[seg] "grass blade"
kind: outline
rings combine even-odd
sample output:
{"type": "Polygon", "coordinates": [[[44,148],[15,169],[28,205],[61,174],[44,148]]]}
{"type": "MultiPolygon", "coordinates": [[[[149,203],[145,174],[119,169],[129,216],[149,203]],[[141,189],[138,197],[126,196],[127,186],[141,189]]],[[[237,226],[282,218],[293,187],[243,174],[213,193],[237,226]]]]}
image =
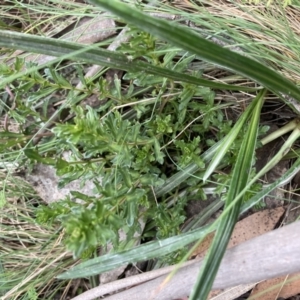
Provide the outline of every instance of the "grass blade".
{"type": "Polygon", "coordinates": [[[204,181],[208,179],[211,174],[215,171],[215,169],[219,164],[230,147],[238,135],[240,131],[243,127],[245,123],[248,119],[256,105],[257,105],[257,101],[259,101],[261,96],[264,96],[266,92],[266,89],[264,92],[254,99],[250,105],[248,106],[246,110],[239,119],[234,126],[230,132],[222,142],[211,162],[209,166],[207,168],[203,178],[204,181]]]}
{"type": "MultiPolygon", "coordinates": [[[[198,278],[190,297],[191,300],[200,299],[198,300],[206,299],[209,293],[216,275],[223,256],[226,250],[227,245],[239,215],[241,204],[241,198],[222,218],[217,228],[216,234],[198,278]]],[[[230,185],[226,201],[226,208],[234,201],[236,196],[242,191],[249,181],[249,177],[254,155],[259,123],[260,113],[263,101],[263,98],[265,91],[262,91],[258,96],[259,100],[253,112],[252,119],[241,147],[233,172],[232,184],[230,185]]]]}
{"type": "MultiPolygon", "coordinates": [[[[59,61],[65,59],[80,60],[94,64],[105,66],[134,73],[141,72],[146,72],[158,76],[189,83],[218,89],[251,91],[256,90],[255,88],[243,87],[218,83],[168,69],[152,65],[142,61],[133,61],[130,57],[120,53],[101,49],[95,45],[88,46],[56,39],[37,36],[15,32],[0,30],[0,47],[22,50],[30,52],[59,57],[59,61]]],[[[20,77],[26,73],[37,70],[58,60],[55,58],[53,61],[43,65],[29,69],[1,80],[0,87],[3,87],[12,81],[20,77]]]]}
{"type": "Polygon", "coordinates": [[[193,230],[187,233],[181,234],[164,240],[147,243],[136,247],[132,249],[123,251],[118,253],[111,253],[89,260],[78,265],[64,273],[63,273],[56,277],[59,279],[68,279],[79,278],[96,275],[113,269],[128,263],[133,263],[139,261],[148,260],[154,258],[159,257],[186,246],[190,243],[200,239],[207,235],[208,233],[213,231],[215,227],[214,224],[193,230]]]}

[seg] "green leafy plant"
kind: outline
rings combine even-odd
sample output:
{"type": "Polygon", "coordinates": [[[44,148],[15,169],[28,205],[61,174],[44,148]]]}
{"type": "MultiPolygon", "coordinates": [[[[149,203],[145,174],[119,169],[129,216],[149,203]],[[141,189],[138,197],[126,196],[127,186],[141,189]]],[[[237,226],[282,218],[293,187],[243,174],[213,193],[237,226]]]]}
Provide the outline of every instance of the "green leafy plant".
{"type": "MultiPolygon", "coordinates": [[[[27,64],[21,59],[16,59],[14,65],[0,64],[1,87],[10,87],[15,93],[16,109],[5,108],[5,113],[21,125],[17,133],[4,128],[0,135],[2,142],[0,148],[1,154],[6,162],[31,165],[37,162],[54,166],[60,178],[60,187],[76,179],[94,182],[94,197],[75,192],[60,202],[39,206],[36,212],[40,226],[57,226],[65,229],[64,243],[75,257],[88,257],[99,247],[111,243],[119,258],[109,254],[91,259],[60,275],[61,279],[91,276],[110,270],[123,264],[165,256],[165,261],[170,262],[168,254],[175,250],[181,256],[180,250],[192,242],[201,239],[209,232],[216,230],[216,237],[190,299],[206,299],[239,213],[254,205],[271,190],[281,184],[281,180],[267,187],[260,186],[255,181],[279,161],[299,136],[298,124],[294,123],[288,127],[293,131],[287,143],[262,171],[256,174],[253,165],[259,135],[265,132],[266,128],[259,128],[259,116],[267,91],[274,93],[297,112],[296,102],[300,100],[300,93],[297,86],[274,70],[246,55],[238,54],[211,42],[207,38],[190,28],[146,15],[136,8],[117,1],[89,1],[112,12],[130,24],[127,33],[131,38],[114,53],[94,45],[85,46],[70,42],[4,30],[0,30],[0,45],[4,47],[57,56],[57,59],[45,65],[27,64]],[[185,220],[185,205],[196,195],[205,199],[205,188],[213,188],[214,192],[226,199],[224,212],[214,224],[182,234],[181,226],[185,220]],[[242,109],[238,108],[240,116],[235,122],[226,117],[225,110],[239,107],[234,100],[220,101],[217,94],[220,90],[248,92],[253,96],[252,102],[242,109]],[[105,79],[105,68],[94,81],[83,78],[83,62],[95,64],[126,71],[122,78],[115,74],[112,80],[105,79]],[[225,84],[231,75],[208,81],[207,74],[211,69],[219,67],[248,79],[247,84],[225,84]],[[73,71],[84,86],[77,91],[69,78],[58,70],[64,66],[58,62],[68,59],[77,61],[73,71]],[[97,108],[79,103],[95,93],[100,103],[97,108]],[[60,92],[64,95],[64,104],[59,106],[52,92],[60,92]],[[160,239],[134,247],[137,240],[160,239]],[[214,174],[226,166],[230,173],[223,176],[214,174]],[[49,108],[53,103],[59,108],[49,117],[49,108]],[[120,240],[120,230],[126,234],[125,240],[120,240]],[[65,150],[70,154],[68,160],[63,157],[65,150]]],[[[298,160],[291,170],[289,176],[299,168],[298,160]]],[[[33,287],[31,298],[37,291],[33,287]]],[[[5,93],[2,101],[8,101],[5,93]]]]}

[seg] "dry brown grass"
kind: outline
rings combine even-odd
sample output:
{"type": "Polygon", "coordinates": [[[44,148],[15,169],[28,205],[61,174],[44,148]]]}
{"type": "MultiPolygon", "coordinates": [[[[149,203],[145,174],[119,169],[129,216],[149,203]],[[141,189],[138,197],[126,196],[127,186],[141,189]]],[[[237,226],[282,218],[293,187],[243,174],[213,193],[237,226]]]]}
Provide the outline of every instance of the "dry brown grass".
{"type": "Polygon", "coordinates": [[[300,85],[300,6],[289,6],[283,9],[282,5],[274,3],[267,7],[263,4],[246,4],[241,0],[233,1],[220,0],[208,1],[202,1],[201,5],[193,1],[186,0],[174,2],[175,7],[193,13],[206,12],[203,17],[209,19],[207,14],[211,14],[210,21],[215,23],[216,28],[222,28],[222,24],[236,33],[240,41],[242,36],[244,36],[244,44],[249,43],[249,45],[264,45],[265,49],[269,49],[271,53],[252,53],[250,55],[258,57],[262,55],[269,57],[271,67],[275,68],[286,77],[300,85]],[[274,61],[271,63],[272,57],[274,61]]]}

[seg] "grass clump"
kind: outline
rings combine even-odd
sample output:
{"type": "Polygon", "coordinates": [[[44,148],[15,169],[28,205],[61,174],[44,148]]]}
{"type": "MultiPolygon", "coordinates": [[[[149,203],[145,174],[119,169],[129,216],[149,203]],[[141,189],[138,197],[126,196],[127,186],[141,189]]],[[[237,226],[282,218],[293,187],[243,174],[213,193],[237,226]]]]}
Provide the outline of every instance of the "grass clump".
{"type": "Polygon", "coordinates": [[[7,176],[7,174],[1,174],[2,187],[5,192],[1,207],[2,215],[0,225],[1,253],[0,258],[1,273],[0,290],[1,299],[50,299],[54,297],[58,290],[65,289],[66,293],[70,289],[67,282],[60,282],[54,278],[68,267],[74,264],[72,254],[66,250],[62,242],[64,234],[57,226],[40,226],[36,221],[36,208],[39,204],[37,196],[29,185],[22,178],[7,176]]]}

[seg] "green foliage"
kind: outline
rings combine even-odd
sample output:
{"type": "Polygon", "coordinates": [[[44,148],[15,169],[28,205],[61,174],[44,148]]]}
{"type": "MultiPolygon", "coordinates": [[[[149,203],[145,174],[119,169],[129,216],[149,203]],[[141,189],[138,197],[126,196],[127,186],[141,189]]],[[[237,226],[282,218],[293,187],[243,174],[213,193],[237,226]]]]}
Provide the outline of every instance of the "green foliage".
{"type": "Polygon", "coordinates": [[[157,54],[154,53],[156,47],[155,42],[156,44],[156,39],[151,35],[136,28],[132,27],[131,27],[127,33],[131,36],[131,38],[128,44],[123,44],[120,48],[119,50],[127,54],[129,54],[132,59],[134,59],[142,57],[155,64],[158,64],[159,62],[157,54]]]}
{"type": "MultiPolygon", "coordinates": [[[[77,95],[69,103],[69,113],[75,115],[71,122],[58,123],[52,128],[53,137],[43,139],[39,146],[33,147],[29,143],[24,151],[24,161],[28,160],[54,166],[61,179],[60,187],[80,177],[81,181],[94,180],[96,197],[91,197],[75,192],[65,200],[39,207],[37,211],[37,221],[42,224],[56,224],[64,227],[66,234],[65,244],[78,257],[100,245],[105,245],[109,242],[113,243],[115,250],[124,248],[127,243],[119,243],[119,237],[117,233],[120,229],[126,230],[128,243],[136,232],[141,232],[139,218],[155,220],[155,234],[144,232],[145,236],[164,238],[178,234],[180,226],[185,220],[184,208],[187,197],[181,198],[175,205],[170,206],[165,202],[156,206],[153,196],[153,189],[162,186],[167,178],[177,172],[177,168],[172,170],[168,166],[170,157],[180,169],[194,162],[202,169],[205,165],[200,158],[201,150],[201,136],[205,136],[211,126],[217,126],[225,124],[221,110],[214,106],[214,93],[208,88],[196,87],[189,84],[175,84],[170,81],[146,81],[142,84],[152,91],[148,96],[155,96],[155,100],[145,105],[138,104],[131,106],[131,101],[140,99],[136,89],[141,83],[130,80],[127,92],[122,92],[117,80],[113,90],[104,79],[100,77],[98,87],[106,98],[106,103],[98,109],[76,105],[77,95]],[[187,131],[178,139],[174,137],[185,128],[186,124],[198,117],[199,113],[203,113],[203,126],[197,130],[197,134],[192,134],[187,131]],[[165,101],[161,99],[161,91],[167,94],[172,92],[176,95],[165,101]],[[69,161],[62,157],[63,151],[70,151],[69,161]],[[117,108],[118,103],[129,103],[127,108],[117,108]],[[72,199],[80,199],[78,203],[72,199]],[[165,147],[170,142],[171,147],[165,147]],[[180,100],[178,105],[177,94],[180,100]]],[[[36,72],[21,79],[28,85],[16,82],[14,91],[19,95],[30,93],[27,101],[16,98],[22,110],[32,116],[36,121],[29,127],[21,128],[20,133],[5,132],[1,133],[6,140],[5,147],[15,148],[21,141],[24,146],[38,129],[42,127],[41,112],[47,112],[50,101],[41,110],[37,103],[54,90],[72,90],[70,83],[54,68],[50,67],[43,72],[36,72]]],[[[166,64],[170,68],[178,67],[182,70],[188,68],[192,57],[176,62],[172,60],[179,54],[173,51],[171,56],[160,49],[164,49],[165,45],[157,42],[152,36],[133,29],[131,43],[123,46],[122,51],[133,52],[139,44],[141,48],[137,55],[157,64],[166,64]]],[[[18,59],[14,68],[3,70],[10,75],[24,66],[24,61],[18,59]]],[[[18,122],[25,124],[26,120],[21,111],[11,111],[18,122]]],[[[95,87],[94,83],[86,84],[85,88],[86,94],[95,87]]],[[[137,78],[139,73],[127,73],[127,77],[137,78]]]]}
{"type": "MultiPolygon", "coordinates": [[[[166,174],[162,172],[161,167],[165,161],[165,154],[159,145],[172,137],[173,129],[171,115],[167,115],[163,118],[159,115],[143,123],[127,120],[116,110],[101,117],[99,113],[89,107],[85,110],[79,106],[71,108],[75,114],[73,123],[59,124],[53,129],[57,143],[65,149],[72,151],[72,161],[68,163],[60,158],[56,165],[58,174],[62,176],[62,185],[77,178],[84,180],[93,179],[96,185],[96,193],[102,196],[96,197],[89,197],[74,193],[72,194],[84,202],[78,205],[68,199],[38,210],[38,220],[42,222],[49,222],[60,221],[66,229],[67,237],[66,244],[77,256],[90,247],[98,245],[104,245],[111,241],[117,248],[118,238],[115,233],[124,226],[130,227],[133,232],[140,231],[138,220],[141,216],[139,212],[141,207],[146,208],[152,207],[154,204],[150,197],[152,189],[163,184],[166,174]],[[101,178],[98,182],[96,178],[101,178]]],[[[145,214],[155,221],[157,229],[157,237],[166,237],[171,236],[179,232],[179,228],[184,220],[184,208],[185,202],[181,201],[166,213],[165,204],[156,205],[145,214]]],[[[180,157],[179,166],[183,167],[193,161],[198,163],[200,167],[205,166],[199,157],[200,151],[200,137],[195,137],[192,141],[184,140],[174,141],[176,157],[180,157]]],[[[32,159],[42,160],[36,153],[27,151],[27,156],[32,159]]]]}
{"type": "MultiPolygon", "coordinates": [[[[49,67],[43,72],[36,72],[21,80],[33,83],[25,87],[31,94],[27,102],[23,103],[22,109],[29,112],[37,120],[26,131],[29,137],[42,126],[38,106],[39,99],[49,94],[54,90],[69,90],[69,114],[74,116],[71,122],[58,123],[52,128],[53,137],[44,139],[37,147],[28,146],[24,151],[27,160],[53,165],[61,178],[60,187],[76,179],[93,181],[95,185],[95,197],[90,197],[74,191],[66,200],[39,207],[37,213],[37,220],[41,223],[59,224],[65,228],[66,236],[65,243],[76,257],[84,255],[96,247],[111,242],[116,249],[123,249],[132,238],[135,232],[141,232],[139,218],[153,220],[154,226],[142,234],[156,238],[166,238],[180,233],[180,227],[185,219],[184,209],[189,193],[196,194],[191,187],[187,189],[187,195],[178,199],[175,205],[168,204],[174,195],[163,195],[166,200],[154,198],[153,190],[164,185],[165,181],[179,170],[194,162],[201,170],[205,165],[200,156],[206,145],[202,143],[212,128],[221,128],[217,133],[219,139],[231,129],[231,121],[225,121],[221,107],[216,106],[214,99],[215,94],[210,88],[166,80],[152,80],[148,73],[126,73],[124,78],[128,83],[126,91],[122,90],[119,79],[114,78],[114,88],[101,76],[97,83],[85,83],[83,91],[88,95],[93,88],[99,88],[104,98],[104,104],[97,109],[76,105],[79,99],[66,78],[59,72],[57,67],[49,67]],[[117,232],[121,229],[126,231],[127,241],[120,244],[117,232]],[[192,123],[200,117],[201,122],[194,123],[188,131],[185,127],[188,123],[192,123]],[[63,151],[69,151],[70,155],[68,160],[62,157],[63,151]],[[154,97],[152,102],[138,102],[148,97],[154,97]],[[146,88],[142,96],[138,91],[140,86],[146,88]],[[176,168],[169,168],[170,160],[176,164],[176,168]],[[45,149],[44,145],[50,145],[50,141],[54,141],[53,146],[45,149]],[[156,200],[162,202],[157,205],[156,200]]],[[[130,43],[122,45],[121,51],[130,55],[135,59],[142,58],[154,64],[182,71],[189,69],[194,56],[182,57],[178,50],[168,51],[166,45],[152,36],[134,28],[129,31],[131,38],[130,43]]],[[[24,62],[18,59],[18,65],[6,71],[12,74],[23,66],[24,62]]],[[[14,147],[17,143],[16,134],[10,133],[13,144],[7,146],[14,147]]],[[[26,92],[23,85],[15,86],[15,91],[26,92]]],[[[198,186],[198,194],[205,198],[202,187],[198,186]]],[[[47,112],[49,101],[41,110],[47,112]]],[[[27,140],[22,131],[19,138],[27,140]]],[[[81,70],[77,68],[75,72],[80,75],[81,70]]]]}
{"type": "Polygon", "coordinates": [[[34,287],[32,286],[30,287],[29,288],[27,292],[27,296],[28,298],[26,299],[31,300],[36,300],[38,299],[38,295],[34,287]]]}
{"type": "MultiPolygon", "coordinates": [[[[187,197],[180,198],[175,205],[169,206],[167,202],[156,205],[153,196],[153,189],[162,186],[167,178],[182,168],[194,162],[201,168],[205,167],[200,155],[202,150],[201,139],[209,131],[211,126],[221,127],[225,124],[230,127],[230,122],[224,121],[223,113],[214,104],[214,93],[209,88],[197,87],[189,84],[155,81],[145,81],[142,85],[151,89],[151,96],[155,95],[155,100],[146,105],[130,105],[132,95],[141,82],[130,81],[126,94],[121,91],[118,81],[115,81],[115,89],[109,88],[107,82],[100,77],[99,87],[105,94],[107,104],[97,109],[70,104],[70,114],[74,115],[72,122],[58,123],[52,130],[56,148],[49,151],[47,156],[37,148],[27,148],[24,153],[32,161],[53,165],[61,178],[60,187],[80,177],[81,181],[92,180],[95,185],[95,197],[90,197],[76,192],[72,193],[72,199],[80,199],[80,205],[70,198],[38,208],[37,219],[40,223],[58,223],[64,227],[67,236],[65,240],[66,245],[77,257],[96,247],[111,242],[116,250],[126,246],[126,242],[120,244],[117,232],[121,229],[126,230],[127,242],[131,240],[135,232],[141,232],[139,218],[153,220],[156,233],[144,232],[145,236],[164,238],[180,234],[180,227],[185,219],[184,209],[187,197]],[[175,138],[177,134],[185,129],[186,124],[192,121],[203,113],[203,121],[195,134],[187,130],[180,138],[175,138]],[[162,100],[160,95],[163,90],[166,94],[174,92],[176,97],[169,97],[168,101],[162,100]],[[61,155],[62,151],[69,151],[70,156],[67,162],[61,155]],[[178,167],[172,170],[168,166],[170,157],[178,167]],[[118,108],[118,103],[128,103],[127,108],[118,108]],[[170,143],[170,147],[163,146],[170,143]]],[[[164,62],[168,62],[168,67],[180,66],[173,60],[178,53],[173,52],[172,57],[160,50],[166,46],[158,42],[151,36],[135,29],[129,32],[132,36],[131,42],[122,47],[122,51],[133,53],[159,65],[162,56],[164,62]],[[140,47],[139,51],[135,52],[136,47],[140,47]]],[[[67,82],[53,69],[49,68],[44,76],[56,82],[58,86],[67,86],[67,82]]],[[[188,68],[191,58],[181,61],[180,65],[181,70],[188,68]]],[[[127,73],[127,80],[138,77],[140,73],[127,73]]],[[[86,91],[91,90],[87,84],[86,91]]]]}
{"type": "MultiPolygon", "coordinates": [[[[132,26],[128,32],[131,40],[119,48],[117,53],[110,53],[102,49],[90,49],[84,53],[82,46],[48,40],[39,51],[47,53],[47,45],[51,45],[54,53],[71,57],[128,71],[121,78],[105,79],[105,70],[91,83],[83,78],[83,63],[77,62],[73,71],[83,85],[80,91],[76,91],[70,77],[62,73],[63,64],[53,65],[38,71],[38,66],[17,58],[14,66],[0,64],[0,74],[6,85],[10,78],[15,78],[9,84],[15,95],[16,109],[11,109],[6,105],[2,110],[21,125],[18,133],[6,129],[0,133],[1,144],[0,151],[8,162],[15,159],[30,166],[37,162],[54,166],[61,179],[59,184],[60,188],[73,180],[94,181],[94,197],[73,191],[69,197],[58,202],[37,207],[37,222],[63,228],[66,235],[64,241],[67,248],[73,252],[75,257],[89,258],[98,247],[111,243],[117,252],[133,246],[137,237],[164,241],[181,234],[181,226],[186,219],[185,208],[190,198],[206,199],[204,189],[208,181],[212,181],[215,194],[222,197],[225,188],[230,191],[230,198],[226,192],[227,209],[243,191],[243,204],[251,201],[262,188],[260,184],[254,184],[247,191],[243,190],[249,180],[254,180],[256,175],[253,166],[256,137],[266,132],[266,128],[258,129],[258,111],[250,129],[253,107],[251,103],[235,126],[231,120],[227,120],[224,108],[232,109],[237,103],[223,101],[216,97],[217,89],[253,91],[257,89],[240,86],[231,86],[203,79],[211,70],[211,65],[194,65],[202,59],[215,63],[249,78],[265,86],[282,98],[286,93],[297,98],[300,92],[294,85],[277,74],[245,56],[233,53],[209,42],[192,32],[173,27],[163,22],[147,19],[147,26],[143,24],[142,16],[137,14],[135,21],[149,33],[132,26]],[[54,93],[62,92],[64,103],[55,113],[59,116],[49,130],[49,111],[61,101],[54,93]],[[100,105],[96,108],[81,104],[81,100],[86,99],[93,94],[97,95],[100,105]],[[45,127],[47,132],[37,144],[34,139],[45,127]],[[228,173],[210,174],[226,166],[228,173]],[[126,240],[120,241],[120,231],[126,234],[126,240]],[[23,73],[23,67],[32,68],[33,72],[23,73]],[[65,150],[70,154],[68,160],[62,156],[65,150]],[[212,157],[213,163],[207,172],[207,164],[212,157]],[[237,190],[233,189],[241,179],[242,183],[237,190]],[[146,228],[141,227],[141,220],[146,222],[146,228]],[[76,58],[74,51],[83,52],[76,58]],[[151,31],[164,40],[156,38],[151,31]],[[183,49],[172,46],[169,42],[183,49]],[[71,118],[64,119],[64,114],[71,118]]],[[[163,254],[163,262],[174,263],[183,257],[185,250],[178,243],[173,248],[169,239],[166,247],[158,253],[160,245],[150,249],[152,253],[144,257],[150,258],[163,254]],[[173,250],[178,252],[170,254],[166,254],[173,250]]],[[[241,202],[239,201],[229,219],[223,216],[222,225],[230,224],[232,228],[238,215],[241,202]]],[[[133,258],[129,256],[118,261],[120,265],[128,261],[138,261],[141,257],[139,252],[133,258]]],[[[37,47],[40,38],[32,37],[30,41],[37,47]]],[[[116,263],[108,261],[108,265],[101,268],[112,269],[116,263]]],[[[3,93],[2,103],[8,103],[8,93],[3,93]]],[[[124,17],[130,20],[130,10],[124,10],[124,17]]],[[[1,198],[0,205],[5,205],[5,198],[1,198]]],[[[30,297],[34,298],[34,291],[29,290],[30,297]]],[[[18,36],[7,37],[9,42],[18,36]]],[[[116,3],[111,9],[118,9],[116,3]]],[[[228,230],[226,238],[231,236],[228,230]]]]}
{"type": "Polygon", "coordinates": [[[180,168],[186,167],[188,164],[192,163],[192,162],[197,164],[200,168],[204,168],[204,164],[199,155],[201,151],[200,146],[200,138],[199,136],[195,138],[189,143],[184,142],[186,141],[178,140],[174,142],[174,143],[177,149],[180,149],[181,153],[181,155],[180,155],[177,163],[180,168]]]}
{"type": "Polygon", "coordinates": [[[165,238],[176,235],[180,233],[179,228],[179,227],[183,222],[185,220],[185,216],[182,214],[183,210],[183,207],[185,203],[186,202],[182,201],[178,203],[176,203],[174,210],[170,209],[167,205],[163,204],[158,205],[155,209],[155,211],[153,215],[153,220],[157,227],[157,237],[160,239],[165,238]]]}
{"type": "MultiPolygon", "coordinates": [[[[53,136],[43,140],[38,147],[33,147],[29,144],[24,151],[26,158],[33,162],[38,162],[54,166],[61,179],[59,184],[60,188],[78,178],[84,183],[87,179],[95,183],[94,198],[74,191],[66,200],[39,207],[37,213],[37,222],[62,225],[66,233],[65,245],[73,252],[75,257],[84,256],[97,246],[112,243],[115,250],[122,250],[133,238],[134,233],[142,231],[138,219],[152,220],[153,226],[147,226],[143,236],[162,239],[179,234],[181,226],[185,219],[184,208],[191,194],[195,197],[195,187],[200,198],[205,198],[201,184],[192,185],[186,189],[186,195],[177,199],[175,205],[168,204],[175,195],[164,195],[162,199],[155,199],[155,189],[164,185],[165,180],[191,164],[195,164],[200,170],[206,166],[200,155],[207,148],[206,140],[212,128],[218,128],[215,137],[210,137],[213,144],[228,133],[232,126],[232,122],[225,120],[222,110],[215,102],[215,93],[209,88],[154,77],[146,72],[127,72],[123,79],[128,82],[125,93],[119,79],[115,78],[113,87],[102,77],[95,83],[84,82],[84,93],[88,94],[95,88],[99,89],[103,96],[103,104],[97,109],[77,105],[79,98],[66,78],[58,71],[59,67],[50,67],[41,72],[36,71],[22,80],[28,82],[25,90],[24,85],[15,86],[15,90],[24,93],[31,92],[27,102],[22,102],[22,109],[30,114],[37,121],[19,133],[24,145],[27,140],[24,132],[30,136],[42,126],[41,111],[46,118],[49,101],[41,107],[37,103],[54,90],[68,91],[68,113],[74,116],[71,122],[57,123],[52,130],[53,136]],[[119,229],[125,230],[127,239],[124,243],[119,243],[119,229]],[[69,151],[70,155],[68,161],[61,156],[64,151],[69,151]],[[55,142],[52,147],[45,149],[51,140],[55,142]],[[152,101],[142,103],[148,97],[153,97],[152,101]],[[141,87],[145,88],[143,94],[137,90],[141,87]],[[174,162],[175,168],[170,167],[170,162],[174,162]],[[188,123],[192,124],[188,131],[186,127],[188,123]]],[[[120,51],[131,56],[133,60],[142,59],[159,66],[184,72],[189,70],[195,56],[184,54],[177,50],[170,51],[169,46],[147,33],[133,28],[128,32],[131,36],[130,42],[122,46],[120,51]]],[[[21,68],[25,62],[18,59],[14,68],[4,70],[9,76],[21,68]]],[[[240,146],[235,146],[228,155],[234,158],[240,146]]],[[[13,148],[20,140],[16,140],[16,135],[11,133],[14,144],[5,144],[13,148]]],[[[74,72],[80,77],[81,71],[79,66],[74,72]]],[[[22,115],[18,110],[16,116],[22,115]]],[[[203,70],[197,70],[198,75],[203,70]]]]}

